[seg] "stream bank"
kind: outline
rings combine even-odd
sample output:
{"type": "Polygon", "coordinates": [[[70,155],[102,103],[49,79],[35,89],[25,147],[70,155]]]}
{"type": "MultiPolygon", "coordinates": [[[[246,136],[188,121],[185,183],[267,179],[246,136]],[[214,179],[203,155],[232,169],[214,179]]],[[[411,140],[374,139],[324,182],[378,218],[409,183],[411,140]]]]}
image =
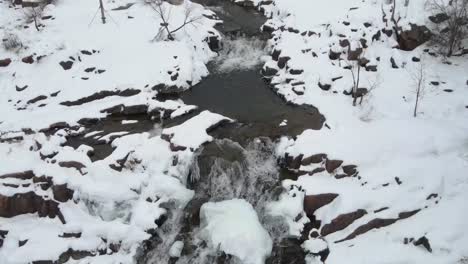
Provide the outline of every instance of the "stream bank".
{"type": "Polygon", "coordinates": [[[224,35],[218,57],[207,65],[211,74],[189,90],[184,92],[180,96],[184,103],[199,106],[198,111],[208,110],[236,120],[236,122],[225,124],[209,132],[216,140],[202,146],[196,153],[187,184],[187,188],[194,190],[196,194],[183,211],[174,210],[176,205],[166,205],[170,213],[160,220],[161,228],[155,230],[152,238],[146,242],[138,258],[138,263],[241,263],[237,258],[209,246],[202,236],[203,228],[200,218],[200,209],[206,202],[218,202],[233,199],[243,199],[253,206],[261,224],[268,232],[273,242],[272,255],[264,262],[273,264],[288,263],[304,263],[305,254],[300,246],[305,238],[292,238],[288,236],[288,226],[282,218],[269,215],[266,208],[270,202],[276,200],[283,191],[280,180],[291,177],[280,168],[275,153],[276,144],[275,140],[282,136],[295,137],[307,129],[321,129],[325,118],[312,106],[297,106],[286,102],[271,89],[260,73],[264,58],[270,54],[267,44],[268,34],[259,31],[266,19],[253,9],[241,7],[228,1],[198,0],[197,2],[214,11],[225,22],[216,27],[224,35]],[[183,245],[179,257],[170,257],[168,253],[177,245],[183,245]]]}

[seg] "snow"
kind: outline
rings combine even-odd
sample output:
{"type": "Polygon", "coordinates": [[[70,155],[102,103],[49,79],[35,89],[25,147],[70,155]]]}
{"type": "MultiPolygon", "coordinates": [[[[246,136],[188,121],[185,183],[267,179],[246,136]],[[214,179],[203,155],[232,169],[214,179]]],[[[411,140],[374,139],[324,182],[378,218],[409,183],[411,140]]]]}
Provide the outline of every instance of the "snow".
{"type": "Polygon", "coordinates": [[[195,149],[199,147],[202,143],[206,142],[210,142],[213,138],[207,134],[207,130],[223,121],[232,121],[232,120],[221,115],[210,112],[206,110],[196,116],[192,118],[180,125],[165,129],[162,132],[163,135],[169,135],[171,139],[169,140],[173,143],[179,146],[183,146],[188,147],[195,149]]]}
{"type": "Polygon", "coordinates": [[[178,241],[174,242],[170,249],[169,254],[172,257],[180,257],[184,244],[182,241],[178,241]]]}
{"type": "Polygon", "coordinates": [[[247,201],[240,199],[235,199],[218,202],[209,202],[202,205],[200,213],[201,224],[203,227],[202,232],[210,247],[214,249],[218,248],[224,252],[230,254],[239,258],[242,263],[251,264],[259,264],[264,263],[265,259],[270,255],[272,248],[272,241],[267,231],[263,228],[253,207],[247,201]]]}
{"type": "MultiPolygon", "coordinates": [[[[339,215],[363,209],[368,213],[343,230],[328,235],[324,238],[330,246],[330,254],[326,263],[456,263],[467,256],[466,246],[468,226],[457,220],[467,218],[466,206],[458,201],[467,200],[468,180],[466,176],[468,169],[468,112],[466,108],[468,95],[467,79],[468,65],[466,58],[454,57],[448,59],[452,64],[444,63],[446,59],[432,56],[423,50],[430,47],[424,44],[412,51],[394,50],[395,40],[383,34],[380,41],[371,40],[371,36],[386,25],[381,20],[382,8],[389,14],[390,6],[383,1],[342,1],[312,2],[297,0],[289,1],[275,0],[274,5],[262,6],[272,17],[266,24],[276,27],[295,28],[301,32],[312,29],[316,34],[309,36],[281,30],[275,31],[276,40],[270,40],[271,49],[281,50],[281,56],[290,56],[286,69],[281,69],[272,80],[281,95],[291,102],[316,106],[325,117],[327,126],[319,130],[307,130],[294,139],[283,137],[278,145],[278,156],[289,155],[295,157],[302,154],[306,157],[319,153],[326,153],[329,159],[343,160],[345,165],[356,164],[360,177],[336,179],[334,175],[342,173],[341,168],[331,174],[324,172],[299,177],[297,181],[284,181],[283,185],[287,191],[291,185],[305,189],[305,195],[335,193],[339,195],[333,202],[317,210],[315,216],[324,226],[339,215]],[[374,88],[359,106],[352,107],[352,97],[343,95],[343,91],[351,89],[352,81],[350,71],[345,69],[346,61],[330,60],[328,51],[347,52],[347,48],[341,48],[338,44],[339,39],[348,39],[353,46],[361,38],[366,38],[368,46],[362,55],[370,60],[369,65],[377,65],[377,72],[361,70],[361,87],[374,88]],[[376,218],[397,218],[399,213],[422,209],[417,214],[387,227],[374,230],[346,242],[332,243],[347,236],[358,227],[376,218]],[[425,95],[421,101],[416,118],[412,115],[415,99],[413,75],[421,66],[424,74],[425,95]],[[418,238],[425,235],[429,240],[433,250],[432,254],[418,247],[402,244],[405,237],[418,238]],[[287,78],[305,82],[303,95],[294,94],[287,78]],[[317,86],[319,82],[331,84],[331,91],[324,91],[317,86]],[[289,74],[288,68],[304,70],[298,75],[289,74]],[[439,195],[436,201],[426,199],[432,192],[439,195]],[[398,69],[391,68],[390,58],[395,59],[398,69]],[[384,207],[390,208],[378,213],[373,212],[384,207]],[[365,21],[372,25],[368,28],[362,26],[365,21]],[[413,62],[413,57],[421,58],[421,62],[413,62]],[[438,81],[439,85],[431,85],[431,81],[438,81]],[[344,26],[343,21],[349,22],[351,26],[344,26]],[[443,89],[452,89],[451,94],[443,89]],[[396,177],[402,182],[397,184],[396,177]]],[[[401,18],[400,25],[406,28],[412,23],[431,25],[426,19],[429,15],[422,1],[408,1],[408,6],[398,0],[396,15],[401,18]]],[[[295,236],[302,226],[290,221],[302,206],[302,199],[294,199],[288,192],[272,205],[272,213],[284,215],[290,226],[290,234],[295,236]]],[[[324,164],[301,166],[300,170],[310,171],[324,164]]],[[[270,67],[278,68],[275,61],[265,62],[270,67]]],[[[307,247],[311,243],[308,239],[302,246],[307,247]]],[[[307,257],[311,264],[318,260],[307,257]]]]}

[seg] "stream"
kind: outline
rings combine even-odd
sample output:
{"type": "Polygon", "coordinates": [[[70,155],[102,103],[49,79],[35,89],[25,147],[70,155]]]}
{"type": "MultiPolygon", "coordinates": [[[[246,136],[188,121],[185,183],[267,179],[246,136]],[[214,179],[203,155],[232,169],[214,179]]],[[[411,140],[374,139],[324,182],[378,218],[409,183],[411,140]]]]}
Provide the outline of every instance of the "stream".
{"type": "Polygon", "coordinates": [[[215,202],[237,198],[244,199],[253,206],[263,227],[267,230],[273,242],[273,250],[266,262],[270,264],[291,263],[305,263],[300,238],[288,238],[288,227],[282,219],[269,216],[265,211],[268,203],[278,198],[282,191],[281,180],[287,177],[280,168],[275,155],[276,139],[282,136],[296,136],[306,129],[321,129],[324,119],[317,109],[311,106],[298,106],[286,103],[277,95],[262,78],[260,71],[265,57],[269,54],[267,43],[268,36],[260,32],[260,26],[267,20],[256,11],[238,6],[228,1],[196,0],[201,4],[214,11],[224,23],[216,27],[223,35],[222,49],[216,59],[209,63],[208,67],[211,74],[189,90],[181,94],[181,99],[187,104],[198,105],[199,111],[207,110],[233,118],[236,122],[221,126],[209,133],[216,139],[198,150],[190,172],[187,187],[195,191],[195,196],[183,211],[173,210],[161,221],[162,226],[156,230],[151,239],[147,241],[137,259],[137,263],[177,263],[181,264],[224,263],[242,263],[234,257],[209,247],[200,235],[200,207],[207,202],[215,202]],[[175,242],[184,244],[180,258],[170,257],[168,253],[175,242]]]}

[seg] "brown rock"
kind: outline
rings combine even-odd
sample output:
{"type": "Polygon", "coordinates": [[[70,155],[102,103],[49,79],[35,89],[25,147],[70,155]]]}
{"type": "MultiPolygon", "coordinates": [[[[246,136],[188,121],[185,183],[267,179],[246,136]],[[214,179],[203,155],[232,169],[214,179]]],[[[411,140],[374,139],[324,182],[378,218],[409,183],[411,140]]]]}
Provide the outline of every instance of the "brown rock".
{"type": "Polygon", "coordinates": [[[304,201],[304,210],[309,218],[314,218],[314,214],[316,210],[330,203],[337,197],[338,197],[338,194],[332,193],[324,193],[326,194],[310,195],[305,196],[304,201]]]}
{"type": "Polygon", "coordinates": [[[22,62],[25,63],[30,64],[34,63],[34,60],[33,55],[32,55],[22,58],[22,62]]]}
{"type": "Polygon", "coordinates": [[[6,67],[11,63],[11,59],[9,58],[5,58],[7,59],[0,59],[0,67],[6,67]]]}
{"type": "Polygon", "coordinates": [[[317,154],[315,154],[310,156],[303,159],[302,158],[301,165],[307,166],[313,163],[315,164],[320,163],[327,158],[327,154],[321,153],[317,154]]]}
{"type": "Polygon", "coordinates": [[[361,209],[358,210],[350,213],[342,214],[337,217],[330,222],[332,223],[329,223],[323,226],[321,230],[321,235],[324,236],[344,229],[350,225],[355,221],[363,216],[368,213],[365,210],[361,209]]]}
{"type": "Polygon", "coordinates": [[[5,217],[10,218],[19,215],[31,213],[38,213],[39,217],[43,217],[47,216],[51,218],[58,216],[63,224],[65,221],[58,207],[58,203],[52,200],[44,200],[44,198],[31,191],[31,192],[15,194],[12,196],[8,196],[0,195],[0,217],[5,217]]]}
{"type": "Polygon", "coordinates": [[[286,153],[285,156],[285,164],[287,168],[292,169],[299,169],[301,165],[302,157],[303,159],[303,154],[301,154],[298,156],[294,157],[289,155],[289,153],[286,153]]]}
{"type": "Polygon", "coordinates": [[[408,51],[414,50],[414,49],[427,41],[431,38],[431,33],[429,29],[425,26],[424,25],[420,25],[410,24],[411,28],[408,30],[404,31],[400,33],[398,41],[400,48],[400,49],[408,51]]]}
{"type": "Polygon", "coordinates": [[[331,160],[327,159],[325,163],[325,167],[327,171],[327,172],[331,173],[335,171],[338,167],[340,167],[343,162],[342,160],[331,160]]]}
{"type": "Polygon", "coordinates": [[[54,199],[60,202],[65,202],[73,198],[74,191],[70,189],[67,188],[67,184],[62,184],[60,185],[53,185],[52,188],[54,199]]]}
{"type": "Polygon", "coordinates": [[[356,168],[358,167],[355,165],[344,165],[346,166],[342,166],[343,171],[346,175],[350,176],[354,176],[357,172],[356,168]]]}

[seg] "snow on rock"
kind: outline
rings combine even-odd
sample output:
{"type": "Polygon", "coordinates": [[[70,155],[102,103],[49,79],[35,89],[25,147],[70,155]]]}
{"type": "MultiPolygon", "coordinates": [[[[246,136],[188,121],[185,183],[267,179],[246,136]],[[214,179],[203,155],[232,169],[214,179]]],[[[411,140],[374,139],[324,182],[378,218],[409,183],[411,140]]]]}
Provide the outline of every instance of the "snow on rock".
{"type": "MultiPolygon", "coordinates": [[[[263,74],[270,78],[276,92],[292,103],[314,105],[326,117],[326,124],[320,131],[306,130],[296,138],[282,138],[278,146],[278,154],[289,168],[300,175],[296,181],[286,181],[282,184],[305,190],[305,197],[335,197],[332,201],[310,212],[321,224],[319,231],[329,243],[330,253],[325,263],[382,263],[384,258],[387,263],[458,263],[468,255],[465,245],[468,240],[468,225],[461,220],[467,217],[466,208],[462,201],[468,199],[468,180],[465,173],[468,169],[468,122],[466,78],[468,63],[465,57],[443,58],[426,43],[427,33],[434,25],[427,19],[431,14],[425,7],[425,0],[397,1],[395,13],[404,36],[398,40],[390,22],[393,1],[359,1],[337,0],[329,1],[275,0],[271,2],[255,1],[256,6],[271,18],[262,29],[272,32],[273,38],[268,41],[272,49],[271,58],[265,64],[263,74]],[[356,107],[351,106],[353,99],[349,94],[353,81],[350,66],[356,71],[357,63],[361,65],[360,86],[363,100],[358,99],[356,107]],[[423,72],[425,92],[414,118],[413,113],[416,98],[414,90],[416,72],[423,72]],[[432,252],[403,241],[424,237],[428,238],[432,252]],[[409,42],[405,37],[411,31],[418,32],[419,39],[409,42]],[[292,83],[303,83],[300,91],[292,83]],[[338,242],[354,233],[351,240],[338,242]]],[[[292,221],[294,214],[302,211],[290,209],[305,207],[304,199],[294,199],[286,192],[272,207],[274,212],[281,212],[289,221],[291,235],[296,235],[303,225],[292,221]],[[291,204],[284,211],[282,204],[291,204]]],[[[314,257],[307,256],[308,263],[322,263],[314,257]]]]}
{"type": "Polygon", "coordinates": [[[214,128],[222,122],[228,121],[232,121],[232,119],[227,118],[221,115],[210,112],[206,110],[196,116],[188,120],[182,124],[177,126],[165,129],[162,132],[162,137],[166,138],[173,144],[179,147],[187,147],[193,149],[197,149],[202,143],[208,142],[212,140],[211,136],[207,134],[207,131],[214,128]]]}
{"type": "Polygon", "coordinates": [[[235,199],[218,202],[209,202],[202,205],[200,213],[201,224],[203,228],[202,235],[212,249],[219,249],[226,253],[238,257],[242,263],[251,264],[259,264],[264,263],[265,259],[270,255],[272,248],[272,241],[267,231],[263,228],[253,207],[247,201],[240,199],[235,199]]]}

